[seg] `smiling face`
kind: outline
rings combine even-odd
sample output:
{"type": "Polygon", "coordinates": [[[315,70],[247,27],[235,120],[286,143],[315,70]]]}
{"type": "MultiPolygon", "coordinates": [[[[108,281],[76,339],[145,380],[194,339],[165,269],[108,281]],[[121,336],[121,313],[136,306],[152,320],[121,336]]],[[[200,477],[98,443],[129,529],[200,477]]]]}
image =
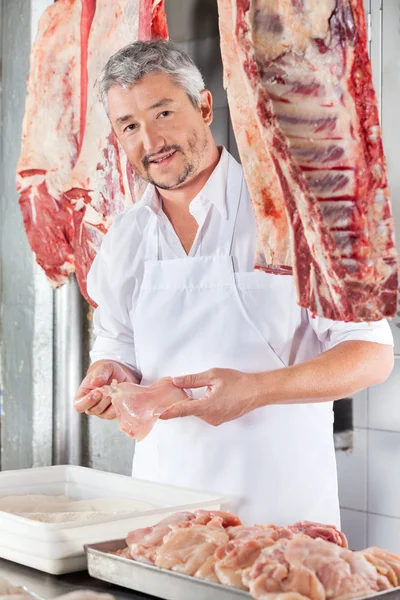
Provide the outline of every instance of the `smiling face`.
{"type": "Polygon", "coordinates": [[[198,109],[193,105],[186,92],[169,76],[164,73],[157,72],[145,76],[127,90],[115,84],[108,92],[108,112],[114,130],[132,166],[141,177],[160,188],[168,190],[182,187],[196,176],[206,165],[214,143],[209,127],[212,121],[212,98],[209,91],[202,92],[202,104],[198,109]]]}

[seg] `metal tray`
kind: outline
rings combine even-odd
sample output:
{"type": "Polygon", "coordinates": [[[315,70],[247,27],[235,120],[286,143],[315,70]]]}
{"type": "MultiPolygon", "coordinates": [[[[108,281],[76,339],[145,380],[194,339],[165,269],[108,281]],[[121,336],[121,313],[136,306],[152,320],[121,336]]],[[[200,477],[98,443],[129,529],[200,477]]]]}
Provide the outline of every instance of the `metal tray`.
{"type": "MultiPolygon", "coordinates": [[[[92,577],[139,592],[151,595],[164,600],[216,600],[254,600],[249,593],[237,589],[188,576],[141,563],[110,553],[126,547],[125,539],[119,539],[96,544],[85,545],[89,573],[92,577]]],[[[376,598],[380,600],[400,600],[400,586],[389,591],[385,591],[356,600],[372,600],[376,598]]]]}
{"type": "Polygon", "coordinates": [[[222,585],[195,578],[141,563],[116,555],[108,554],[126,546],[125,539],[95,544],[85,545],[87,555],[88,569],[90,576],[121,586],[166,600],[218,600],[253,600],[249,593],[222,585]]]}

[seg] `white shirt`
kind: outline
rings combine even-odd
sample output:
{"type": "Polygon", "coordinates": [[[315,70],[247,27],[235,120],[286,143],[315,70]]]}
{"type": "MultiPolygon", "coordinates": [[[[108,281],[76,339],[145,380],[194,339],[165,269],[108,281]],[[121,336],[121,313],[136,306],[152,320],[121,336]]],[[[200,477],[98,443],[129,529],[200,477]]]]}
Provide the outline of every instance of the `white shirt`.
{"type": "MultiPolygon", "coordinates": [[[[102,359],[116,360],[128,366],[141,376],[136,360],[135,347],[135,325],[133,315],[142,280],[147,237],[150,233],[149,220],[152,215],[156,216],[159,236],[159,260],[169,260],[187,257],[183,247],[169,220],[164,213],[155,187],[149,184],[141,200],[115,219],[113,224],[106,236],[89,272],[87,283],[89,296],[99,305],[94,314],[94,332],[96,339],[90,355],[93,362],[102,359]]],[[[313,316],[308,311],[297,306],[293,297],[292,309],[285,320],[277,319],[275,340],[269,340],[275,351],[286,365],[302,362],[346,340],[361,340],[393,345],[393,339],[388,323],[384,320],[372,323],[346,323],[313,316]]],[[[198,224],[198,231],[188,257],[210,256],[218,254],[219,231],[224,219],[228,217],[230,204],[226,192],[229,153],[223,148],[219,162],[203,188],[190,204],[189,209],[198,224]]],[[[231,251],[236,272],[253,272],[256,241],[256,222],[250,202],[240,204],[231,251]]],[[[254,302],[263,301],[255,293],[254,302]]],[[[258,328],[264,329],[261,320],[258,328]]]]}

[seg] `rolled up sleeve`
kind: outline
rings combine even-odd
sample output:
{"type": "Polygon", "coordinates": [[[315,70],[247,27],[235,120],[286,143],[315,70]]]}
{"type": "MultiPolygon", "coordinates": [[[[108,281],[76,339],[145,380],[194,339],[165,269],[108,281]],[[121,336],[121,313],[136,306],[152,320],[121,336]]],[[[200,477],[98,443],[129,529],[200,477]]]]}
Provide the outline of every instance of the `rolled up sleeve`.
{"type": "Polygon", "coordinates": [[[334,321],[319,317],[314,317],[309,313],[309,318],[310,324],[322,345],[324,351],[325,351],[345,341],[364,341],[393,346],[393,338],[389,324],[385,319],[374,322],[350,322],[334,321]]]}
{"type": "Polygon", "coordinates": [[[128,300],[132,295],[132,279],[127,282],[122,279],[118,270],[118,266],[113,258],[112,245],[112,229],[106,236],[89,272],[87,282],[88,294],[97,305],[93,318],[93,330],[96,338],[90,354],[91,362],[106,359],[117,361],[132,369],[140,379],[140,374],[136,360],[133,330],[129,312],[129,304],[128,300]]]}

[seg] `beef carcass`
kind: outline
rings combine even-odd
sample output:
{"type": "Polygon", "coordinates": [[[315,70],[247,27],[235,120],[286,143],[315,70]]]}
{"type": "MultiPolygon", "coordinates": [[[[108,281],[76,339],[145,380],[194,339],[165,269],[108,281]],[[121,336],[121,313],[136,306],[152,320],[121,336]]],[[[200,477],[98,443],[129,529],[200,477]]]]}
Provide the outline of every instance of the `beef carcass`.
{"type": "Polygon", "coordinates": [[[106,115],[98,97],[97,82],[101,70],[110,55],[125,45],[138,39],[168,36],[163,0],[59,0],[46,10],[39,23],[38,33],[32,52],[23,130],[21,155],[17,167],[17,187],[20,194],[20,204],[29,241],[39,263],[54,286],[65,284],[70,273],[76,271],[81,291],[86,296],[86,276],[104,234],[110,226],[113,216],[140,196],[146,184],[135,176],[121,153],[106,115]]]}
{"type": "Polygon", "coordinates": [[[104,397],[111,397],[118,421],[122,430],[137,441],[143,440],[149,433],[160,416],[169,408],[176,404],[187,401],[189,397],[185,391],[173,385],[171,378],[163,378],[148,386],[144,386],[131,383],[118,383],[114,380],[111,385],[98,388],[104,397]]]}
{"type": "Polygon", "coordinates": [[[218,0],[224,77],[236,137],[256,216],[258,231],[257,267],[271,273],[284,274],[293,270],[297,287],[299,304],[321,316],[343,321],[372,321],[395,315],[397,305],[397,256],[394,239],[394,230],[377,107],[367,49],[363,0],[278,0],[218,0]]]}
{"type": "MultiPolygon", "coordinates": [[[[69,179],[79,152],[80,138],[80,107],[79,103],[80,75],[80,38],[81,8],[81,3],[73,0],[59,0],[48,8],[40,19],[37,37],[31,55],[23,129],[21,154],[17,166],[17,188],[20,194],[19,201],[28,238],[37,260],[52,283],[58,285],[65,283],[75,267],[72,243],[74,239],[72,205],[63,193],[64,186],[69,179]]],[[[84,21],[90,29],[91,4],[88,6],[84,21]]]]}
{"type": "Polygon", "coordinates": [[[89,34],[87,57],[87,107],[82,146],[76,163],[64,191],[74,207],[73,215],[75,235],[73,245],[75,254],[77,279],[81,290],[86,295],[86,280],[88,271],[101,243],[102,238],[109,228],[115,215],[121,212],[140,197],[147,184],[135,175],[116,139],[98,92],[98,79],[109,57],[130,42],[151,37],[153,32],[158,36],[166,33],[164,23],[159,22],[163,3],[158,0],[97,0],[95,17],[89,34]],[[152,31],[153,16],[157,16],[155,24],[161,31],[152,31]]]}

